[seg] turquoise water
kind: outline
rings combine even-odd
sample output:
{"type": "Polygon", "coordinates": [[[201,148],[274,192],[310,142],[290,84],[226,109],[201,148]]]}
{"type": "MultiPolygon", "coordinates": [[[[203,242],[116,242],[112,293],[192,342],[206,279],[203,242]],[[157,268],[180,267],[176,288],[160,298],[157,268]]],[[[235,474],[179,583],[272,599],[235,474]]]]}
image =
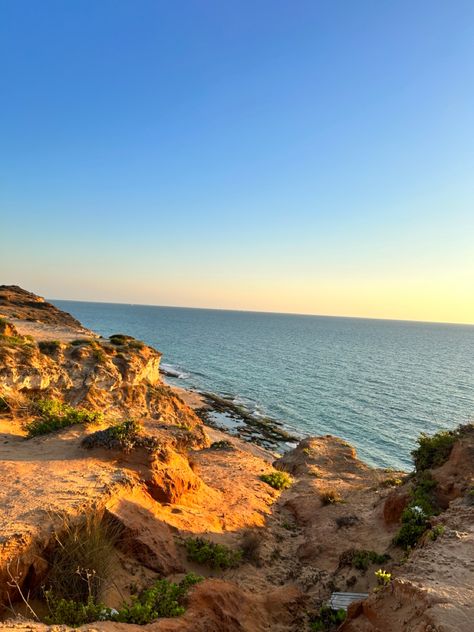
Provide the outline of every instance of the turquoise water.
{"type": "Polygon", "coordinates": [[[374,465],[407,469],[411,467],[410,453],[420,432],[433,432],[472,420],[474,416],[474,326],[435,324],[194,309],[60,301],[52,301],[59,307],[71,313],[87,326],[106,336],[115,333],[125,333],[143,340],[163,352],[162,366],[177,372],[176,384],[231,396],[258,414],[269,415],[302,435],[337,434],[356,446],[360,457],[374,465]]]}

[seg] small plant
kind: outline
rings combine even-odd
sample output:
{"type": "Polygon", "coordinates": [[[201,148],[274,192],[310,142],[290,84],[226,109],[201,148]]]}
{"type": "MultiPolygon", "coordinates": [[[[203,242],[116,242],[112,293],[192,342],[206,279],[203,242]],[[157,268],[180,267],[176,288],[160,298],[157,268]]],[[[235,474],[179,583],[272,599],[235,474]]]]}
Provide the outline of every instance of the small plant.
{"type": "Polygon", "coordinates": [[[427,532],[428,538],[434,541],[439,537],[445,533],[445,529],[444,525],[435,525],[434,527],[427,532]]]}
{"type": "Polygon", "coordinates": [[[153,437],[145,435],[141,425],[136,420],[130,419],[108,427],[106,429],[97,431],[83,438],[81,446],[86,449],[96,448],[100,447],[113,450],[119,450],[126,453],[131,452],[134,448],[142,447],[151,452],[158,450],[160,446],[157,439],[153,437]]]}
{"type": "Polygon", "coordinates": [[[448,459],[455,441],[459,438],[459,431],[441,431],[431,436],[429,436],[423,433],[418,439],[418,448],[412,451],[416,471],[418,472],[442,465],[448,459]]]}
{"type": "Polygon", "coordinates": [[[53,355],[59,348],[60,350],[61,345],[60,341],[56,340],[46,340],[38,342],[38,346],[41,352],[46,355],[53,355]]]}
{"type": "Polygon", "coordinates": [[[134,349],[139,350],[145,347],[145,343],[125,334],[115,334],[109,337],[109,342],[115,346],[121,346],[125,347],[129,349],[134,349]]]}
{"type": "Polygon", "coordinates": [[[357,516],[353,515],[345,515],[347,516],[343,516],[337,517],[335,521],[338,528],[348,527],[353,526],[359,522],[359,518],[357,516]]]}
{"type": "Polygon", "coordinates": [[[188,592],[191,587],[201,581],[202,577],[190,573],[178,584],[169,581],[165,579],[159,580],[152,586],[133,598],[131,604],[123,607],[119,611],[113,618],[116,621],[133,624],[144,625],[149,623],[161,617],[176,617],[182,615],[185,610],[184,603],[188,592]]]}
{"type": "Polygon", "coordinates": [[[217,544],[199,537],[194,538],[188,538],[183,542],[186,548],[188,560],[203,564],[215,569],[226,569],[235,567],[239,565],[242,559],[242,550],[238,549],[234,550],[224,545],[217,544]]]}
{"type": "Polygon", "coordinates": [[[342,496],[338,491],[334,490],[322,490],[320,496],[323,505],[328,505],[340,503],[344,503],[342,496]]]}
{"type": "Polygon", "coordinates": [[[93,346],[95,342],[95,340],[88,338],[84,338],[80,339],[71,340],[70,345],[75,346],[83,346],[81,345],[89,346],[93,346]]]}
{"type": "Polygon", "coordinates": [[[210,446],[211,451],[212,450],[233,450],[234,448],[233,444],[230,441],[226,440],[221,440],[219,441],[213,442],[210,446]]]}
{"type": "Polygon", "coordinates": [[[339,561],[339,566],[351,566],[359,570],[366,571],[371,564],[381,564],[387,561],[391,557],[387,554],[380,554],[372,550],[350,549],[341,554],[339,561]]]}
{"type": "Polygon", "coordinates": [[[42,399],[36,401],[34,405],[35,412],[39,415],[37,418],[27,423],[25,427],[28,433],[28,437],[33,437],[50,433],[57,430],[68,427],[75,424],[85,424],[98,422],[102,420],[103,416],[101,412],[95,412],[73,407],[70,405],[54,399],[42,399]]]}
{"type": "Polygon", "coordinates": [[[391,573],[388,572],[381,569],[378,569],[375,573],[377,580],[378,585],[382,587],[390,584],[392,576],[391,573]]]}
{"type": "Polygon", "coordinates": [[[390,477],[386,479],[385,479],[380,483],[381,487],[395,487],[400,486],[403,484],[403,480],[401,478],[397,477],[390,477]]]}
{"type": "Polygon", "coordinates": [[[91,596],[85,603],[71,599],[59,599],[50,591],[45,591],[44,595],[48,607],[49,613],[45,618],[45,623],[52,624],[67,625],[73,627],[78,627],[85,624],[101,620],[106,620],[111,619],[113,615],[113,611],[102,604],[97,604],[91,596]]]}
{"type": "Polygon", "coordinates": [[[261,475],[260,478],[261,480],[269,485],[273,488],[277,490],[283,490],[288,488],[292,485],[292,480],[289,474],[285,472],[279,471],[275,471],[270,473],[261,475]]]}
{"type": "Polygon", "coordinates": [[[343,609],[334,610],[327,605],[323,605],[320,609],[317,618],[310,623],[310,628],[311,632],[326,632],[337,629],[344,621],[347,615],[346,611],[343,609]]]}
{"type": "Polygon", "coordinates": [[[242,553],[242,557],[247,561],[259,565],[260,561],[260,551],[262,543],[262,533],[258,530],[250,529],[245,531],[240,542],[240,546],[242,553]]]}

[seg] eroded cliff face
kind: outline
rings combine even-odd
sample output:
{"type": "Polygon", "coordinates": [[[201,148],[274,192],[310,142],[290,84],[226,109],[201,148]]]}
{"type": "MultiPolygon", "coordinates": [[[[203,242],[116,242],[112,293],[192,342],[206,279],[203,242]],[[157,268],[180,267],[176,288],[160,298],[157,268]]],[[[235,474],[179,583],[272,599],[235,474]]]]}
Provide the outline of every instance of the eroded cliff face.
{"type": "MultiPolygon", "coordinates": [[[[409,555],[393,544],[405,506],[410,502],[414,480],[400,473],[371,468],[359,460],[353,447],[333,436],[308,438],[282,457],[204,426],[190,407],[159,378],[160,352],[124,335],[102,339],[54,313],[54,322],[47,322],[48,308],[40,308],[43,321],[34,323],[16,317],[0,324],[0,600],[4,619],[15,611],[27,615],[18,590],[31,594],[34,606],[49,573],[58,530],[65,519],[76,521],[95,514],[121,529],[115,546],[114,579],[100,597],[107,606],[116,608],[161,577],[178,580],[187,572],[197,572],[206,578],[191,591],[184,616],[154,621],[144,628],[165,632],[309,632],[310,623],[333,591],[368,592],[370,598],[352,608],[342,630],[365,632],[467,632],[471,630],[474,577],[473,511],[474,431],[467,429],[458,439],[445,463],[430,471],[441,512],[432,522],[444,525],[444,532],[433,541],[427,534],[409,555]],[[100,419],[27,439],[25,426],[35,415],[35,402],[45,397],[104,414],[100,419]],[[189,537],[197,537],[244,552],[239,566],[217,570],[188,559],[185,543],[189,537]],[[122,449],[115,441],[96,440],[125,419],[135,419],[139,425],[141,441],[122,449]],[[282,492],[271,488],[260,476],[274,470],[290,473],[293,484],[282,492]],[[381,566],[393,575],[390,586],[376,592],[375,570],[381,566]],[[366,557],[368,551],[383,557],[383,565],[366,557]]],[[[107,631],[144,630],[143,626],[101,621],[81,629],[107,631]]],[[[0,630],[50,630],[39,622],[10,620],[0,624],[0,630]]]]}

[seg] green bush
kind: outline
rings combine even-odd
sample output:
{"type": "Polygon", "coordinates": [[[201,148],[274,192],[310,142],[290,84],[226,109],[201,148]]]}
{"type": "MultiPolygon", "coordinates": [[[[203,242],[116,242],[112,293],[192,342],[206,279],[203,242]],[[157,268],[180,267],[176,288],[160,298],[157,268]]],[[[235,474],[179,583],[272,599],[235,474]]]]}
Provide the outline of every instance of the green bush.
{"type": "Polygon", "coordinates": [[[194,538],[189,538],[185,540],[184,544],[186,548],[188,560],[203,564],[215,569],[226,569],[238,566],[242,559],[242,550],[238,549],[234,550],[224,545],[217,544],[199,537],[194,538]]]}
{"type": "Polygon", "coordinates": [[[202,577],[190,573],[178,584],[169,581],[165,579],[159,580],[150,588],[144,591],[132,600],[132,603],[121,608],[117,614],[113,617],[116,621],[133,624],[144,625],[152,621],[161,617],[174,617],[179,616],[184,613],[185,609],[184,604],[187,593],[190,588],[198,582],[202,581],[202,577]]]}
{"type": "Polygon", "coordinates": [[[292,480],[289,474],[285,472],[275,471],[270,473],[261,475],[260,478],[261,480],[269,485],[273,488],[277,490],[282,490],[291,486],[292,480]]]}
{"type": "Polygon", "coordinates": [[[386,554],[379,554],[372,550],[358,550],[356,549],[351,551],[352,555],[351,554],[350,564],[355,568],[359,570],[367,570],[370,565],[375,563],[378,564],[382,564],[388,560],[390,556],[386,554]]]}
{"type": "Polygon", "coordinates": [[[412,451],[416,471],[419,472],[424,470],[442,465],[449,457],[453,446],[459,435],[459,431],[441,431],[432,436],[429,436],[423,433],[417,440],[419,447],[412,451]]]}
{"type": "Polygon", "coordinates": [[[131,604],[123,606],[117,611],[98,603],[91,595],[85,602],[55,597],[52,591],[45,591],[45,596],[49,611],[46,622],[50,624],[63,624],[76,627],[89,623],[108,620],[139,625],[145,625],[161,617],[177,617],[185,612],[185,601],[189,589],[198,582],[202,581],[202,577],[189,573],[178,585],[165,579],[159,580],[151,587],[145,590],[139,595],[132,598],[131,604]]]}
{"type": "Polygon", "coordinates": [[[112,619],[112,610],[106,607],[102,604],[97,604],[91,596],[85,603],[71,599],[56,598],[51,590],[44,593],[49,612],[44,621],[49,624],[67,625],[73,627],[78,627],[82,625],[100,620],[112,619]]]}
{"type": "Polygon", "coordinates": [[[84,424],[98,422],[102,420],[103,416],[101,412],[88,411],[84,409],[76,408],[66,403],[53,399],[42,399],[35,402],[34,407],[38,417],[27,423],[25,427],[28,433],[28,437],[32,437],[47,434],[60,429],[68,427],[75,424],[84,424]]]}
{"type": "Polygon", "coordinates": [[[325,605],[321,607],[317,618],[310,623],[310,628],[311,632],[329,632],[338,628],[343,623],[346,618],[347,614],[344,609],[334,610],[328,606],[325,605]]]}
{"type": "Polygon", "coordinates": [[[44,341],[39,341],[38,346],[41,352],[46,355],[50,355],[54,353],[59,349],[61,345],[60,341],[56,340],[46,340],[44,341]]]}
{"type": "Polygon", "coordinates": [[[124,334],[115,334],[109,337],[110,343],[116,346],[124,346],[130,349],[138,349],[136,350],[142,349],[145,345],[143,342],[132,337],[124,334]]]}
{"type": "Polygon", "coordinates": [[[160,446],[156,438],[143,434],[142,426],[136,420],[130,419],[111,426],[103,430],[100,430],[83,438],[81,446],[87,449],[98,447],[121,451],[127,453],[138,447],[142,447],[151,452],[158,450],[160,446]]]}

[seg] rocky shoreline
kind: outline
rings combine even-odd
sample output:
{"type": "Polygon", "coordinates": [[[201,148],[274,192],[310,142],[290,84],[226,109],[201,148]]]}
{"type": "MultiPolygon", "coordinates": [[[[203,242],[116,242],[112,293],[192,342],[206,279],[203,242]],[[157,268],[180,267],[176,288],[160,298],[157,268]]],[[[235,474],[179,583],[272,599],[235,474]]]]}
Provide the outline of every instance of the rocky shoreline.
{"type": "Polygon", "coordinates": [[[165,632],[357,632],[470,632],[474,613],[474,426],[421,440],[412,475],[367,466],[346,441],[330,436],[305,438],[292,447],[293,438],[271,420],[254,418],[232,400],[165,385],[160,372],[160,352],[122,333],[101,339],[51,305],[15,286],[0,286],[0,630],[62,631],[79,626],[80,630],[114,632],[148,630],[165,632]],[[97,571],[103,557],[94,548],[88,562],[75,558],[78,549],[67,544],[67,533],[73,533],[90,552],[90,542],[106,533],[107,566],[97,571]],[[368,594],[350,607],[344,621],[325,607],[333,591],[368,594]],[[81,597],[68,591],[78,573],[90,589],[81,597]],[[73,556],[72,570],[57,580],[64,551],[73,556]],[[92,577],[100,577],[96,592],[91,592],[92,577]]]}

